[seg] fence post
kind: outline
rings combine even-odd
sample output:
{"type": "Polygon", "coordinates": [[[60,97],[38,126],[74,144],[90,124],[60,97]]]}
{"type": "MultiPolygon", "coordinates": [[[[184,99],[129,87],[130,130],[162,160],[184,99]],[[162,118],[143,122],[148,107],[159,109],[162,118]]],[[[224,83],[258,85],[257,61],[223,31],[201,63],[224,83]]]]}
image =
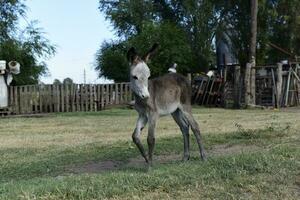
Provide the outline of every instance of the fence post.
{"type": "Polygon", "coordinates": [[[119,94],[120,96],[119,89],[119,85],[117,82],[115,85],[115,104],[119,105],[117,104],[119,104],[119,96],[120,98],[119,94]]]}
{"type": "Polygon", "coordinates": [[[16,114],[20,114],[19,103],[19,92],[18,94],[19,87],[18,86],[14,86],[14,98],[15,96],[14,101],[14,107],[15,105],[14,111],[16,114]]]}
{"type": "Polygon", "coordinates": [[[255,63],[253,64],[252,62],[251,71],[251,103],[254,105],[256,105],[256,74],[255,63]]]}
{"type": "Polygon", "coordinates": [[[245,103],[246,107],[250,104],[251,98],[251,86],[250,82],[251,83],[250,79],[251,75],[251,63],[247,63],[246,65],[245,76],[245,81],[244,79],[245,85],[245,92],[244,90],[245,103]]]}
{"type": "Polygon", "coordinates": [[[279,108],[281,107],[282,91],[282,63],[277,63],[277,99],[276,97],[277,101],[276,104],[278,109],[279,108]]]}
{"type": "Polygon", "coordinates": [[[236,65],[238,66],[235,66],[234,81],[234,108],[240,108],[240,86],[241,88],[240,83],[240,66],[236,65]]]}

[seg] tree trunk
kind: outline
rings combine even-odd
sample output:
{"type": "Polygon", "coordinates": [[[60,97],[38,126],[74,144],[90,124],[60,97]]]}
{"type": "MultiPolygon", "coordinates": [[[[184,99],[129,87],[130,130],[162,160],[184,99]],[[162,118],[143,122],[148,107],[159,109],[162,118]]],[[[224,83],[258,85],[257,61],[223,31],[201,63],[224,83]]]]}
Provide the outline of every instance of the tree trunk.
{"type": "Polygon", "coordinates": [[[249,57],[250,63],[252,59],[256,57],[256,52],[257,34],[257,22],[258,4],[258,0],[251,0],[251,36],[250,49],[250,53],[249,57]]]}
{"type": "Polygon", "coordinates": [[[246,88],[246,90],[250,90],[251,96],[251,101],[250,103],[254,105],[256,104],[256,80],[256,72],[255,68],[256,64],[255,59],[256,61],[256,54],[257,34],[257,22],[258,4],[258,0],[251,0],[251,31],[250,50],[249,60],[251,64],[251,66],[250,89],[248,88],[246,88]]]}

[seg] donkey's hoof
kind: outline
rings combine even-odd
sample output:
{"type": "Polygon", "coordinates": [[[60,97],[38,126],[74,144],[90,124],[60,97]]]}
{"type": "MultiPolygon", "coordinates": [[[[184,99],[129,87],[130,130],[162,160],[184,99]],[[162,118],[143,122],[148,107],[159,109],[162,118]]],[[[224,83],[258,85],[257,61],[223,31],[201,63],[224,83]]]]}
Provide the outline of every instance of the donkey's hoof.
{"type": "Polygon", "coordinates": [[[201,154],[201,159],[202,161],[206,161],[207,159],[206,155],[205,154],[201,154]]]}
{"type": "Polygon", "coordinates": [[[190,160],[190,156],[184,156],[182,159],[183,162],[186,162],[190,160]]]}
{"type": "Polygon", "coordinates": [[[146,171],[148,172],[152,171],[153,165],[148,163],[147,162],[146,171]]]}

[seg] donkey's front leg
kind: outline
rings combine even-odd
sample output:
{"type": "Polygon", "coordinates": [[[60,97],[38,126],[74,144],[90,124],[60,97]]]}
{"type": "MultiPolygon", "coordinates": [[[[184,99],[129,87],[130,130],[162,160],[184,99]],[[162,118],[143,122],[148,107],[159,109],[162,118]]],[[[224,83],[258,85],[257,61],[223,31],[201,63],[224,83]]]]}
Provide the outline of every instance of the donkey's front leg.
{"type": "Polygon", "coordinates": [[[152,162],[153,154],[155,143],[155,132],[156,124],[158,116],[155,114],[150,114],[149,118],[149,122],[148,135],[147,139],[149,154],[149,165],[152,166],[152,162]]]}
{"type": "Polygon", "coordinates": [[[136,127],[132,135],[133,142],[135,143],[142,155],[147,163],[149,162],[143,146],[140,139],[140,135],[142,130],[145,126],[147,122],[147,117],[142,115],[139,115],[139,117],[136,124],[136,127]]]}

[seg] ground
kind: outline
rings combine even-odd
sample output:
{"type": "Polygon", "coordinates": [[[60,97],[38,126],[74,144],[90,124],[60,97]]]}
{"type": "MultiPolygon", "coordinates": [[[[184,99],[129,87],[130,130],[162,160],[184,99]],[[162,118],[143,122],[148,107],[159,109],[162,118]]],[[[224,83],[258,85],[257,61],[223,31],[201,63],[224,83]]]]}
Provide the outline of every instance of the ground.
{"type": "MultiPolygon", "coordinates": [[[[169,117],[160,118],[157,130],[157,142],[155,150],[154,165],[152,169],[148,170],[131,140],[131,134],[134,128],[137,115],[134,110],[120,108],[94,113],[76,113],[54,114],[38,117],[0,118],[0,199],[155,199],[300,199],[300,109],[272,110],[237,110],[200,108],[196,106],[193,110],[195,118],[199,122],[208,156],[207,162],[201,161],[193,135],[191,132],[192,159],[184,164],[181,160],[183,148],[182,136],[175,122],[169,117]]],[[[143,138],[144,144],[146,133],[144,129],[143,138]]]]}

